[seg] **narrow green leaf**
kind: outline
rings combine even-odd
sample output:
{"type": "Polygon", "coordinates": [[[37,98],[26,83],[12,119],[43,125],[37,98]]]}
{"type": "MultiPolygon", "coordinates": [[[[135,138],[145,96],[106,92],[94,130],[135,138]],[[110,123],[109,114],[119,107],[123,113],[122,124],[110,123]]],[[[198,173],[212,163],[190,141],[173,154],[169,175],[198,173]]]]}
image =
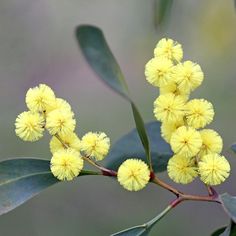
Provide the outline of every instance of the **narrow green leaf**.
{"type": "MultiPolygon", "coordinates": [[[[106,166],[110,169],[117,170],[124,161],[129,158],[139,158],[146,162],[146,154],[138,135],[137,129],[135,129],[130,132],[119,139],[112,147],[107,158],[106,166]]],[[[161,172],[166,170],[167,164],[169,159],[173,154],[170,147],[162,138],[160,134],[160,122],[156,121],[145,124],[145,128],[147,132],[150,142],[150,147],[152,159],[153,168],[155,172],[161,172]]]]}
{"type": "Polygon", "coordinates": [[[154,16],[155,16],[154,22],[155,20],[155,27],[157,28],[166,21],[169,16],[170,18],[170,14],[173,3],[173,0],[155,0],[155,6],[154,8],[155,12],[154,16]]]}
{"type": "Polygon", "coordinates": [[[124,97],[129,100],[128,90],[122,73],[118,64],[109,48],[102,32],[99,28],[89,25],[82,25],[77,27],[76,32],[76,37],[80,46],[81,50],[87,61],[92,68],[105,83],[115,91],[124,97]]]}
{"type": "MultiPolygon", "coordinates": [[[[50,168],[50,161],[41,159],[29,158],[22,158],[20,159],[11,159],[0,162],[0,215],[1,215],[10,211],[22,204],[46,188],[50,186],[59,182],[51,173],[50,168]]],[[[93,174],[93,172],[86,171],[82,171],[81,175],[93,174]]]]}
{"type": "Polygon", "coordinates": [[[129,228],[116,233],[111,235],[112,236],[144,236],[148,235],[147,229],[149,231],[147,228],[146,224],[143,225],[140,225],[129,228]]]}
{"type": "Polygon", "coordinates": [[[234,196],[229,195],[228,193],[225,193],[219,196],[219,197],[223,207],[226,212],[231,218],[235,223],[236,221],[236,197],[234,196]]]}
{"type": "Polygon", "coordinates": [[[123,75],[118,64],[115,59],[108,46],[104,36],[101,30],[94,26],[87,25],[77,26],[76,33],[76,37],[83,53],[87,61],[92,68],[103,81],[116,92],[123,96],[127,100],[131,103],[134,118],[137,130],[144,148],[146,152],[146,157],[148,161],[149,166],[151,167],[151,161],[148,136],[146,132],[142,118],[137,108],[129,96],[128,89],[123,75]]]}
{"type": "Polygon", "coordinates": [[[169,205],[159,214],[148,222],[142,225],[135,226],[119,232],[111,235],[112,236],[147,236],[151,230],[153,226],[163,218],[172,208],[172,207],[173,206],[169,205]]]}
{"type": "Polygon", "coordinates": [[[234,222],[232,220],[229,225],[226,228],[226,226],[221,228],[217,230],[213,233],[212,232],[211,236],[236,236],[236,226],[234,222]]]}
{"type": "Polygon", "coordinates": [[[137,130],[138,133],[141,140],[143,146],[145,150],[146,155],[149,165],[150,169],[152,169],[152,165],[150,149],[148,136],[147,135],[144,123],[140,114],[134,103],[131,103],[133,114],[137,130]]]}

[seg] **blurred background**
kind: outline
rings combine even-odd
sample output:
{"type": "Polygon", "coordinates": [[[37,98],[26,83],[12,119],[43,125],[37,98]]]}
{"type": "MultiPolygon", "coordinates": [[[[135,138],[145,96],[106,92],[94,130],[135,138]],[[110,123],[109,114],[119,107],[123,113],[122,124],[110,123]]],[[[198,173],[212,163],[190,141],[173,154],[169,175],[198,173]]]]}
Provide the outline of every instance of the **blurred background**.
{"type": "MultiPolygon", "coordinates": [[[[78,121],[77,132],[81,136],[88,131],[105,131],[111,138],[113,143],[121,136],[134,127],[130,106],[120,97],[115,94],[100,81],[96,77],[86,63],[77,45],[74,35],[75,26],[82,24],[94,24],[103,30],[109,44],[125,75],[132,94],[146,122],[154,119],[152,112],[153,102],[158,92],[144,80],[144,66],[152,56],[155,45],[160,38],[165,37],[173,38],[182,44],[184,49],[184,59],[189,59],[200,64],[205,74],[204,82],[191,97],[206,98],[214,104],[216,115],[211,127],[215,129],[222,135],[224,142],[224,154],[230,161],[232,168],[236,169],[236,156],[228,149],[236,139],[235,117],[236,83],[236,46],[236,16],[233,0],[190,0],[174,1],[170,14],[162,24],[158,24],[158,0],[130,0],[126,1],[104,0],[69,0],[65,1],[53,0],[0,0],[0,153],[1,159],[12,157],[37,157],[51,159],[48,145],[49,137],[35,143],[26,143],[17,138],[14,133],[14,122],[17,115],[26,109],[24,99],[27,88],[43,83],[50,85],[55,91],[58,97],[62,97],[71,103],[78,121]]],[[[144,222],[152,218],[166,206],[173,196],[159,188],[151,185],[137,193],[131,193],[124,190],[114,180],[104,177],[82,177],[70,183],[61,183],[50,188],[13,211],[0,217],[0,235],[9,236],[65,236],[94,236],[104,236],[144,222]]],[[[218,205],[206,203],[188,202],[179,206],[159,222],[150,235],[207,236],[215,229],[228,223],[229,219],[218,205]]],[[[218,189],[236,195],[235,181],[236,171],[233,170],[229,180],[218,189]]],[[[178,186],[182,190],[192,192],[205,192],[205,188],[196,181],[189,186],[178,186]]],[[[165,172],[161,177],[171,183],[165,172]]]]}

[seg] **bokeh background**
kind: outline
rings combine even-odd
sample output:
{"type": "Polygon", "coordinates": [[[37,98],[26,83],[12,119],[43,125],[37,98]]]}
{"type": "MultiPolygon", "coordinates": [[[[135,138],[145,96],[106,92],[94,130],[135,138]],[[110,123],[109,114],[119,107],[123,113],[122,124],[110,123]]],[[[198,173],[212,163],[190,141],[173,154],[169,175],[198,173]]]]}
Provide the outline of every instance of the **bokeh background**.
{"type": "MultiPolygon", "coordinates": [[[[200,64],[205,74],[204,84],[191,96],[209,99],[215,106],[216,116],[211,126],[221,134],[224,140],[224,153],[230,161],[233,169],[231,176],[227,182],[216,189],[235,194],[236,158],[229,148],[236,139],[235,121],[236,109],[235,103],[236,73],[236,16],[233,0],[190,0],[174,1],[169,17],[162,26],[157,24],[157,8],[154,0],[130,0],[126,1],[104,0],[36,0],[0,0],[0,153],[1,159],[12,157],[37,157],[51,159],[48,145],[49,137],[35,143],[24,143],[14,135],[14,122],[17,114],[25,110],[24,97],[27,89],[40,83],[47,83],[53,88],[58,96],[67,99],[72,105],[78,121],[77,133],[81,136],[88,131],[105,131],[111,138],[113,143],[121,136],[134,127],[130,106],[120,97],[115,94],[100,81],[96,77],[86,63],[76,43],[73,32],[76,26],[82,24],[93,24],[102,28],[111,47],[125,75],[133,97],[146,121],[153,121],[152,104],[158,92],[144,80],[144,65],[152,57],[154,45],[161,37],[171,37],[183,44],[184,58],[192,60],[200,64]]],[[[0,217],[0,235],[9,236],[65,236],[95,236],[107,235],[131,226],[140,224],[152,218],[166,206],[173,196],[159,188],[151,185],[139,193],[131,193],[124,190],[113,180],[105,177],[84,177],[69,183],[60,183],[50,188],[13,211],[0,217]]],[[[207,236],[216,228],[228,223],[229,219],[218,205],[205,203],[188,202],[179,206],[156,225],[150,235],[207,236]]],[[[189,186],[179,186],[180,189],[194,193],[205,192],[205,188],[196,181],[189,186]]],[[[165,173],[159,175],[170,182],[165,173]]]]}

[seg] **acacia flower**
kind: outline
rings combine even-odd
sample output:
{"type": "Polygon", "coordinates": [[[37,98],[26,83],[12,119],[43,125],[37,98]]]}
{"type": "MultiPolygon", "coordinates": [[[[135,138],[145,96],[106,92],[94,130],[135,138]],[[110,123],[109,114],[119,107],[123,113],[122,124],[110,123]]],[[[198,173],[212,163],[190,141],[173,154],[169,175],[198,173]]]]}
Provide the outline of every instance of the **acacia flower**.
{"type": "Polygon", "coordinates": [[[180,90],[187,91],[192,91],[196,88],[202,83],[204,76],[203,71],[202,73],[201,67],[197,64],[190,61],[186,61],[183,63],[181,63],[175,66],[174,70],[174,78],[178,85],[180,90]]]}
{"type": "Polygon", "coordinates": [[[171,39],[162,38],[157,44],[154,50],[154,53],[155,57],[164,57],[170,60],[181,61],[183,57],[183,52],[181,44],[171,39]]]}
{"type": "Polygon", "coordinates": [[[228,177],[230,173],[230,166],[228,162],[224,156],[220,156],[219,154],[209,154],[202,157],[198,165],[199,165],[199,172],[200,178],[205,184],[212,185],[216,185],[220,184],[225,181],[228,177]]]}
{"type": "Polygon", "coordinates": [[[145,74],[147,81],[151,84],[156,87],[159,87],[164,85],[168,83],[168,81],[170,81],[172,73],[173,64],[172,61],[165,58],[153,58],[146,64],[145,69],[145,74]]]}
{"type": "Polygon", "coordinates": [[[73,149],[61,149],[59,150],[53,154],[51,161],[51,171],[54,176],[60,180],[64,181],[65,180],[69,181],[73,179],[78,176],[81,171],[83,167],[83,160],[81,157],[80,153],[73,149]]]}
{"type": "Polygon", "coordinates": [[[173,133],[174,132],[180,127],[184,125],[184,123],[183,119],[180,119],[170,123],[168,122],[163,122],[161,126],[161,135],[165,140],[165,141],[169,143],[172,135],[173,133]]]}
{"type": "Polygon", "coordinates": [[[200,133],[202,140],[202,145],[199,154],[201,157],[208,154],[215,153],[221,153],[223,145],[223,143],[222,139],[219,134],[215,131],[211,129],[203,129],[205,130],[201,130],[200,133]]]}
{"type": "Polygon", "coordinates": [[[50,134],[53,135],[57,134],[62,135],[66,135],[74,131],[76,123],[75,119],[73,117],[74,114],[70,111],[66,110],[58,109],[56,110],[54,110],[48,113],[46,119],[46,127],[50,134]]]}
{"type": "Polygon", "coordinates": [[[196,155],[199,152],[202,145],[202,141],[200,133],[193,128],[191,127],[181,126],[183,127],[178,128],[172,135],[170,140],[170,144],[172,149],[175,154],[182,155],[188,157],[192,157],[196,155]]]}
{"type": "Polygon", "coordinates": [[[190,158],[186,156],[180,155],[175,155],[169,160],[168,164],[167,169],[169,177],[176,183],[187,184],[191,182],[196,178],[198,174],[196,165],[194,159],[195,158],[190,158]]]}
{"type": "Polygon", "coordinates": [[[55,102],[55,95],[52,89],[48,86],[44,84],[38,84],[40,85],[29,89],[26,94],[26,104],[29,109],[30,110],[36,112],[44,112],[48,110],[46,109],[51,109],[51,108],[55,102]]]}
{"type": "Polygon", "coordinates": [[[70,104],[65,100],[61,98],[56,98],[55,101],[50,108],[46,111],[47,113],[47,114],[52,111],[55,110],[59,109],[62,110],[66,110],[71,112],[72,111],[71,108],[70,104]]]}
{"type": "Polygon", "coordinates": [[[164,95],[160,95],[154,102],[154,114],[157,120],[164,122],[168,122],[170,123],[182,119],[185,113],[184,108],[185,110],[185,103],[184,99],[180,96],[176,96],[172,94],[166,94],[164,95]]]}
{"type": "Polygon", "coordinates": [[[43,135],[45,121],[42,115],[38,113],[35,113],[30,111],[24,112],[18,115],[15,122],[15,129],[16,135],[20,137],[22,140],[27,141],[31,141],[31,142],[39,140],[43,135]]]}
{"type": "Polygon", "coordinates": [[[190,92],[189,91],[181,90],[179,88],[176,82],[172,81],[170,82],[167,83],[167,84],[160,87],[160,95],[167,94],[167,93],[171,93],[178,96],[178,95],[180,96],[186,101],[188,100],[190,92]]]}
{"type": "Polygon", "coordinates": [[[98,161],[102,160],[108,154],[110,146],[110,140],[105,133],[101,132],[99,133],[89,132],[83,136],[81,140],[81,151],[82,151],[88,156],[93,158],[98,161]]]}
{"type": "Polygon", "coordinates": [[[80,151],[80,140],[76,134],[72,132],[70,133],[65,134],[67,135],[63,135],[61,134],[57,136],[59,136],[59,140],[57,137],[53,136],[50,142],[50,149],[51,153],[55,153],[57,151],[61,149],[72,148],[78,151],[80,151]]]}
{"type": "Polygon", "coordinates": [[[204,127],[212,121],[214,116],[214,112],[212,104],[204,99],[193,99],[186,104],[186,116],[187,124],[197,129],[199,128],[203,128],[204,127]]]}
{"type": "Polygon", "coordinates": [[[129,159],[125,161],[124,161],[119,168],[117,174],[117,178],[119,182],[126,190],[133,191],[137,191],[142,189],[146,186],[149,181],[150,177],[150,171],[146,163],[141,160],[137,159],[129,159]]]}

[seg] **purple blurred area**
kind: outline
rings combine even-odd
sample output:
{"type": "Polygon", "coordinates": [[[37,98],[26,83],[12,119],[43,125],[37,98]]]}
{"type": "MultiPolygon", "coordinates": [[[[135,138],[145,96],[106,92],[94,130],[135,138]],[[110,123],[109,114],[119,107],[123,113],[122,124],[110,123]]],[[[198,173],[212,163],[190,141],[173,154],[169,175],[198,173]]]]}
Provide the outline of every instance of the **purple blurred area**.
{"type": "MultiPolygon", "coordinates": [[[[169,20],[160,27],[155,27],[155,14],[154,1],[131,0],[127,1],[103,0],[69,0],[65,1],[47,0],[0,0],[0,152],[1,159],[12,157],[32,156],[51,159],[48,145],[49,137],[35,143],[24,143],[14,135],[14,122],[17,115],[26,109],[24,98],[27,89],[40,83],[46,83],[54,89],[58,97],[62,97],[70,102],[77,117],[77,131],[80,137],[87,131],[105,131],[111,138],[113,143],[122,135],[134,127],[130,106],[120,97],[115,94],[98,79],[86,63],[79,49],[74,36],[75,27],[81,24],[94,24],[103,30],[109,44],[125,75],[132,94],[146,122],[154,119],[152,112],[153,102],[158,92],[145,81],[144,66],[152,56],[155,45],[161,37],[170,37],[180,42],[184,49],[184,60],[190,59],[200,64],[205,74],[204,84],[193,93],[191,97],[206,98],[214,104],[216,114],[214,122],[210,126],[218,131],[224,139],[224,155],[231,161],[232,173],[228,181],[217,189],[235,194],[236,160],[229,148],[236,139],[235,119],[236,111],[235,101],[236,75],[235,63],[236,59],[236,16],[233,1],[207,0],[192,0],[174,1],[169,20]]],[[[71,183],[61,183],[47,190],[20,207],[6,215],[0,217],[0,235],[9,236],[55,236],[73,236],[77,235],[92,236],[103,236],[144,222],[150,219],[163,209],[173,196],[163,190],[151,185],[139,193],[129,193],[122,189],[114,180],[103,177],[83,177],[71,183]]],[[[219,207],[212,204],[187,202],[173,211],[156,226],[150,235],[200,236],[208,236],[214,229],[226,224],[229,220],[219,207]]],[[[182,190],[194,193],[205,192],[204,187],[197,181],[188,186],[179,186],[182,190]]],[[[159,175],[171,183],[166,174],[159,175]]]]}

